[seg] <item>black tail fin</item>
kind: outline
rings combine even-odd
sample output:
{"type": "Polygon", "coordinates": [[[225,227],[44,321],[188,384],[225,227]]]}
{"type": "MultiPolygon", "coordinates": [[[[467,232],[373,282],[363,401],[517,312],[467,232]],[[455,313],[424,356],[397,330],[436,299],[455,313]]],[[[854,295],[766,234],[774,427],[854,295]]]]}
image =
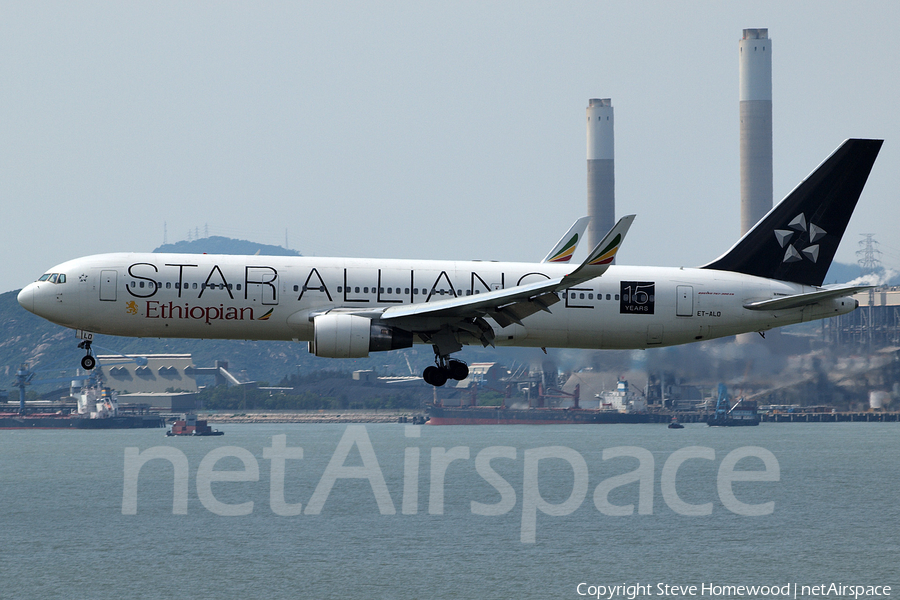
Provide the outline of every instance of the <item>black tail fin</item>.
{"type": "Polygon", "coordinates": [[[882,144],[883,140],[850,139],[844,142],[835,152],[748,232],[724,255],[701,268],[729,271],[809,285],[821,286],[882,144]]]}

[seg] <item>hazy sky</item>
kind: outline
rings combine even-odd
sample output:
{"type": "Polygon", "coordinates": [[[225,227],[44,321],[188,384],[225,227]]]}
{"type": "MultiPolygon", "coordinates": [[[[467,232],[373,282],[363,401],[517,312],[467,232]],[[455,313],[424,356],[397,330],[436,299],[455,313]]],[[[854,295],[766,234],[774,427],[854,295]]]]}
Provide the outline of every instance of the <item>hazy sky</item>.
{"type": "Polygon", "coordinates": [[[778,201],[847,137],[879,137],[886,141],[836,259],[854,263],[861,233],[875,233],[887,266],[900,268],[900,58],[898,2],[448,2],[444,3],[302,2],[0,2],[0,11],[0,190],[3,224],[0,292],[20,288],[57,263],[81,255],[122,250],[149,251],[162,243],[166,223],[169,243],[186,238],[190,229],[284,245],[308,255],[514,260],[540,260],[571,223],[586,212],[585,109],[589,98],[612,98],[615,111],[617,213],[639,215],[619,255],[619,264],[699,265],[718,257],[739,234],[738,41],[744,28],[767,27],[773,41],[774,191],[778,201]]]}

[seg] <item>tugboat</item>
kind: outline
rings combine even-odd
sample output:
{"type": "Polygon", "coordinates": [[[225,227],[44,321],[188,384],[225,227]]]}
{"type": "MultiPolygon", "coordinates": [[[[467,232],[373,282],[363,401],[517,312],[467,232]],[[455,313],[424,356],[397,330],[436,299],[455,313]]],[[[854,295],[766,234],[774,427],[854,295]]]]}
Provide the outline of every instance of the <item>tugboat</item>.
{"type": "Polygon", "coordinates": [[[176,420],[171,430],[166,432],[166,436],[219,436],[224,435],[224,432],[211,429],[205,420],[198,420],[196,415],[190,414],[183,414],[180,420],[176,420]]]}
{"type": "Polygon", "coordinates": [[[673,415],[671,421],[668,425],[669,430],[670,429],[682,429],[685,427],[678,421],[677,416],[673,415]]]}

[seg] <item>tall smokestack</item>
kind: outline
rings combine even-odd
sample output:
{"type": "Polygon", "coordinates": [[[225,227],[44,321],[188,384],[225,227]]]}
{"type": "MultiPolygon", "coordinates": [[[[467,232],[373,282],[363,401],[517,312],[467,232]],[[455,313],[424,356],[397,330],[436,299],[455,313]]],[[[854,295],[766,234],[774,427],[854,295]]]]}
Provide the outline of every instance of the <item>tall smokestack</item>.
{"type": "Polygon", "coordinates": [[[587,109],[587,180],[588,214],[592,218],[588,227],[588,241],[590,248],[595,247],[615,224],[614,134],[614,115],[610,98],[604,99],[590,99],[587,109]]]}
{"type": "Polygon", "coordinates": [[[745,234],[773,207],[772,111],[772,71],[771,50],[772,40],[768,39],[768,29],[744,29],[742,38],[739,42],[740,155],[741,203],[741,235],[745,234]]]}

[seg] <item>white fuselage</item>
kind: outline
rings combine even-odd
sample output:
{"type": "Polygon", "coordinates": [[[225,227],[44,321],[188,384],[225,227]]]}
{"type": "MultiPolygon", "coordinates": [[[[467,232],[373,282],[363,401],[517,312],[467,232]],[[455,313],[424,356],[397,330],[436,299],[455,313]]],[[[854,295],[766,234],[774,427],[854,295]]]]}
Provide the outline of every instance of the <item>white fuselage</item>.
{"type": "MultiPolygon", "coordinates": [[[[337,308],[359,311],[434,301],[512,287],[565,275],[572,267],[548,263],[467,262],[412,260],[135,253],[117,253],[85,257],[60,264],[50,272],[65,275],[65,283],[39,281],[28,285],[19,295],[20,303],[33,312],[63,326],[94,333],[142,337],[205,338],[312,341],[314,335],[312,317],[337,308]]],[[[545,312],[539,312],[505,328],[490,320],[496,345],[604,349],[642,348],[674,345],[772,328],[851,312],[857,304],[850,298],[830,299],[801,308],[765,311],[745,309],[745,303],[810,292],[817,288],[723,271],[689,268],[611,266],[604,275],[559,293],[562,299],[545,312]]]]}

